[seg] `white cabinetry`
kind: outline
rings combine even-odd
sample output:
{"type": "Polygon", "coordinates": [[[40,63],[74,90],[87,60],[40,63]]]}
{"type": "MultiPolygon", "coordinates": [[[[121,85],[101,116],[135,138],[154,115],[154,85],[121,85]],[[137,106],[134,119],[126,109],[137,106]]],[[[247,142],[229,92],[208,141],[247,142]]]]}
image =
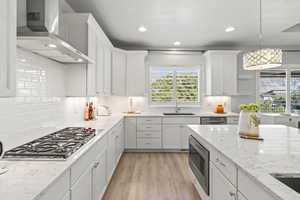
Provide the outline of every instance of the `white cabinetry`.
{"type": "Polygon", "coordinates": [[[63,200],[71,200],[70,192],[68,191],[62,199],[63,200]]]}
{"type": "Polygon", "coordinates": [[[166,117],[164,118],[163,119],[163,148],[166,149],[187,149],[189,148],[188,139],[192,132],[190,130],[187,126],[189,124],[200,124],[200,117],[166,117]]]}
{"type": "Polygon", "coordinates": [[[72,200],[92,200],[92,174],[91,165],[80,177],[77,181],[71,188],[71,194],[72,200]]]}
{"type": "Polygon", "coordinates": [[[114,49],[112,53],[112,95],[119,96],[126,96],[126,55],[124,51],[119,49],[114,49]]]}
{"type": "Polygon", "coordinates": [[[16,0],[1,0],[0,5],[0,39],[1,37],[0,44],[0,61],[1,59],[0,66],[0,97],[10,97],[15,96],[16,92],[16,46],[16,20],[17,22],[16,13],[17,6],[16,4],[16,0]]]}
{"type": "Polygon", "coordinates": [[[144,96],[145,94],[146,82],[146,78],[145,67],[146,69],[145,63],[145,59],[147,55],[147,51],[127,51],[127,65],[127,73],[126,78],[127,84],[127,96],[144,96]]]}
{"type": "Polygon", "coordinates": [[[228,96],[237,94],[237,75],[238,77],[237,69],[238,71],[237,64],[237,59],[238,51],[209,51],[205,53],[206,63],[206,95],[217,96],[228,96]]]}
{"type": "Polygon", "coordinates": [[[62,15],[65,22],[65,34],[66,40],[73,44],[75,48],[80,50],[91,58],[95,62],[90,64],[86,64],[68,65],[67,68],[66,78],[67,96],[95,96],[96,94],[107,95],[111,95],[111,49],[112,45],[106,40],[102,30],[92,15],[87,13],[70,13],[62,15]]]}
{"type": "Polygon", "coordinates": [[[161,117],[139,117],[137,120],[137,148],[140,149],[161,149],[162,147],[161,125],[161,117]]]}
{"type": "Polygon", "coordinates": [[[107,160],[107,176],[108,180],[110,180],[117,165],[120,158],[122,154],[124,149],[123,128],[123,121],[122,121],[108,133],[108,141],[107,160]]]}
{"type": "Polygon", "coordinates": [[[210,169],[212,169],[211,173],[212,177],[212,190],[211,188],[212,194],[212,200],[236,200],[237,194],[237,190],[223,175],[212,163],[210,169]]]}
{"type": "Polygon", "coordinates": [[[137,121],[135,117],[126,117],[125,122],[125,149],[136,149],[137,147],[137,121]]]}
{"type": "Polygon", "coordinates": [[[106,150],[105,150],[98,156],[95,163],[93,167],[92,175],[93,185],[93,200],[99,200],[103,195],[105,191],[107,185],[106,172],[106,150]]]}

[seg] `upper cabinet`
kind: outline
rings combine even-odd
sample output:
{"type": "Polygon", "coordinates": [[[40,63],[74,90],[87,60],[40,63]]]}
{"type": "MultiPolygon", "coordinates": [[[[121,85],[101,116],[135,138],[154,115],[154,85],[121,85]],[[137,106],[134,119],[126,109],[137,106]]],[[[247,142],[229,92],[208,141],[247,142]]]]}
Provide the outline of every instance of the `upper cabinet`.
{"type": "Polygon", "coordinates": [[[238,57],[239,51],[208,51],[204,54],[206,61],[206,95],[215,96],[229,96],[237,94],[238,68],[238,57]]]}
{"type": "Polygon", "coordinates": [[[66,74],[67,78],[67,96],[96,96],[97,94],[106,95],[111,95],[111,51],[112,45],[92,15],[84,13],[79,14],[77,13],[64,14],[64,19],[66,26],[64,29],[66,40],[74,45],[78,49],[88,55],[94,62],[90,64],[74,65],[68,65],[66,74]]]}
{"type": "Polygon", "coordinates": [[[0,5],[0,39],[1,37],[0,44],[0,61],[1,59],[0,66],[0,97],[11,97],[15,96],[16,92],[16,46],[16,10],[17,6],[16,4],[16,0],[1,0],[0,5]]]}
{"type": "Polygon", "coordinates": [[[120,49],[114,49],[112,53],[112,95],[121,96],[126,96],[126,56],[125,51],[124,51],[120,49]]]}
{"type": "Polygon", "coordinates": [[[148,53],[147,51],[127,51],[127,57],[126,61],[127,69],[126,81],[127,89],[127,96],[145,96],[146,80],[146,73],[145,59],[148,53]]]}

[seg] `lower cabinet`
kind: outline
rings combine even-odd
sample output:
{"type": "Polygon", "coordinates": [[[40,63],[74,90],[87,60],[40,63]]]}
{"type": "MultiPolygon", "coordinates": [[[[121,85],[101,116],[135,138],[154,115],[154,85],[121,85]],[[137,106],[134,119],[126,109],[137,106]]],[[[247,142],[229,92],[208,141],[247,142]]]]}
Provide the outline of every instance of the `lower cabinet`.
{"type": "Polygon", "coordinates": [[[92,200],[92,166],[86,170],[77,181],[71,188],[71,196],[72,200],[92,200]]]}
{"type": "Polygon", "coordinates": [[[163,148],[166,149],[181,149],[181,126],[173,125],[163,125],[163,148]]]}
{"type": "Polygon", "coordinates": [[[93,200],[99,200],[103,195],[106,189],[107,184],[108,182],[106,176],[106,159],[107,161],[106,154],[106,150],[102,152],[96,160],[96,162],[93,167],[92,174],[93,192],[93,200]]]}
{"type": "Polygon", "coordinates": [[[136,149],[137,147],[137,121],[136,117],[126,117],[125,122],[125,148],[128,149],[136,149]]]}
{"type": "Polygon", "coordinates": [[[237,196],[237,190],[223,175],[214,165],[214,164],[211,163],[211,168],[210,166],[212,179],[211,188],[212,186],[211,190],[212,194],[211,193],[212,200],[235,200],[237,196]]]}
{"type": "Polygon", "coordinates": [[[244,194],[243,196],[239,191],[238,193],[238,200],[247,200],[245,196],[244,198],[244,194]]]}

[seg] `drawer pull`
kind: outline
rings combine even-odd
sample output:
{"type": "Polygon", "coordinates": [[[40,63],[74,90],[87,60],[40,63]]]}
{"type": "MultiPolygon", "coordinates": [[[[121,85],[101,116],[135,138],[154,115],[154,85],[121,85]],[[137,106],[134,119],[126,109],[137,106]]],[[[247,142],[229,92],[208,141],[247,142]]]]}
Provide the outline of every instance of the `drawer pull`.
{"type": "Polygon", "coordinates": [[[220,164],[221,166],[226,167],[226,165],[222,162],[220,162],[220,164]]]}
{"type": "Polygon", "coordinates": [[[229,195],[235,199],[233,200],[236,200],[236,193],[234,192],[229,192],[229,195]]]}
{"type": "Polygon", "coordinates": [[[100,163],[98,162],[97,161],[94,165],[94,168],[97,168],[98,167],[100,163]]]}

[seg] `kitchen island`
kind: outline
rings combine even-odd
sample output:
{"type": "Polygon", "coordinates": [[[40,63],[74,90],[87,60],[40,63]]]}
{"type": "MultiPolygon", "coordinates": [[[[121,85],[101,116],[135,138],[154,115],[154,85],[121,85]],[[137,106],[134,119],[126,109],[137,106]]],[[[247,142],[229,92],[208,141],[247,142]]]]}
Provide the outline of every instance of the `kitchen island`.
{"type": "Polygon", "coordinates": [[[300,174],[300,130],[282,125],[264,125],[260,126],[260,134],[264,141],[250,140],[241,139],[238,134],[238,127],[234,125],[220,125],[216,126],[206,125],[188,125],[192,132],[192,136],[202,145],[210,151],[210,194],[208,199],[213,200],[220,200],[220,195],[224,195],[221,200],[227,199],[252,200],[262,199],[260,200],[295,200],[300,199],[300,194],[299,194],[273,177],[272,174],[300,174]],[[224,185],[221,179],[224,179],[224,185]]]}

